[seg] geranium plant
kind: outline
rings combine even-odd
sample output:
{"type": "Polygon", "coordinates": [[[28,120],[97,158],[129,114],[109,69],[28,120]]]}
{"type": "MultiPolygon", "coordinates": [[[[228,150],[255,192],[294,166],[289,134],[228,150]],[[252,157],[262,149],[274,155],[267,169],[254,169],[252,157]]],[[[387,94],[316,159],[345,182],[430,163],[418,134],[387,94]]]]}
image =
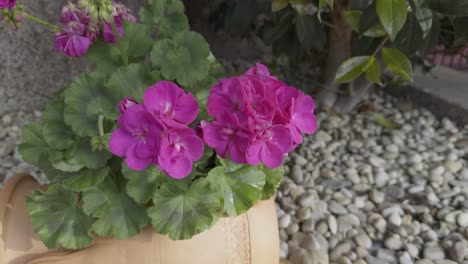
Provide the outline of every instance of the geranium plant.
{"type": "MultiPolygon", "coordinates": [[[[80,249],[89,246],[96,235],[124,239],[137,234],[150,223],[159,234],[166,234],[173,239],[187,239],[211,227],[221,216],[236,216],[245,212],[257,202],[272,197],[283,173],[281,164],[284,157],[302,142],[302,133],[315,133],[316,123],[312,98],[272,76],[264,65],[259,63],[240,76],[223,78],[224,72],[201,35],[190,30],[182,2],[178,0],[152,0],[139,11],[139,23],[125,6],[106,0],[82,0],[68,3],[62,13],[61,26],[49,25],[56,35],[56,49],[71,57],[86,55],[96,70],[77,77],[65,88],[52,97],[43,114],[40,122],[25,126],[20,151],[24,160],[41,168],[51,181],[47,191],[37,191],[27,199],[27,207],[35,230],[48,248],[80,249]]],[[[21,9],[7,3],[4,12],[12,22],[18,17],[32,18],[21,9]]]]}

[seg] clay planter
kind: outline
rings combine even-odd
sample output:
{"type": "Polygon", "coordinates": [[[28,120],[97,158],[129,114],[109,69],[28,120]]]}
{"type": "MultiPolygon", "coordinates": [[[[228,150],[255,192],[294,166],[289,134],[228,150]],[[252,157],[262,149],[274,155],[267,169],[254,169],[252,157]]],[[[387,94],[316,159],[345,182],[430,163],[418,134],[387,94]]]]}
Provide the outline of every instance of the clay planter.
{"type": "Polygon", "coordinates": [[[9,181],[0,192],[0,234],[2,238],[0,242],[0,264],[46,264],[50,263],[91,264],[219,264],[279,264],[279,241],[275,207],[273,200],[259,202],[245,214],[234,218],[223,218],[212,228],[189,240],[179,241],[172,241],[168,237],[157,234],[149,227],[138,235],[126,240],[118,240],[107,238],[98,238],[90,248],[78,251],[67,251],[49,252],[47,249],[33,232],[29,217],[26,212],[25,196],[30,194],[32,190],[38,188],[38,184],[29,175],[17,175],[9,181]]]}

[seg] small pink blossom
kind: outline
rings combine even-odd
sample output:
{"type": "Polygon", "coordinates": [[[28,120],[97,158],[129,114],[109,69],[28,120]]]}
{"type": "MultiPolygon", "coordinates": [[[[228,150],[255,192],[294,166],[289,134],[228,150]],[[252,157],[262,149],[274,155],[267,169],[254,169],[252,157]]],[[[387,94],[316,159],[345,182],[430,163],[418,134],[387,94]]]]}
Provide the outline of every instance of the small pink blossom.
{"type": "Polygon", "coordinates": [[[60,52],[72,57],[79,57],[84,54],[86,54],[88,50],[92,43],[90,39],[85,36],[83,36],[85,31],[84,25],[74,22],[68,24],[61,33],[57,33],[55,36],[55,49],[60,52]]]}
{"type": "Polygon", "coordinates": [[[173,127],[178,127],[181,125],[187,125],[193,122],[199,113],[199,108],[195,97],[191,94],[186,92],[175,84],[168,81],[161,81],[145,90],[143,101],[147,110],[168,126],[173,127]]]}
{"type": "MultiPolygon", "coordinates": [[[[103,24],[103,38],[105,42],[110,43],[114,43],[116,42],[116,38],[114,33],[113,28],[112,22],[107,22],[103,24]]],[[[116,29],[119,37],[120,39],[123,35],[124,31],[121,20],[119,16],[114,16],[114,22],[115,20],[116,29]]]]}
{"type": "Polygon", "coordinates": [[[129,97],[125,97],[127,98],[122,99],[119,105],[119,110],[122,115],[128,108],[129,108],[133,106],[138,104],[139,103],[135,100],[129,97]]]}
{"type": "Polygon", "coordinates": [[[198,137],[193,129],[187,128],[174,128],[167,131],[161,142],[161,146],[158,157],[158,163],[161,169],[174,178],[179,179],[183,178],[189,175],[192,170],[192,163],[202,158],[204,147],[203,141],[198,137]]]}
{"type": "Polygon", "coordinates": [[[248,163],[253,165],[257,165],[263,162],[267,167],[271,168],[275,168],[281,165],[284,154],[290,150],[292,142],[291,143],[290,131],[285,126],[279,125],[275,125],[263,131],[261,131],[251,139],[246,151],[246,158],[248,163]]]}

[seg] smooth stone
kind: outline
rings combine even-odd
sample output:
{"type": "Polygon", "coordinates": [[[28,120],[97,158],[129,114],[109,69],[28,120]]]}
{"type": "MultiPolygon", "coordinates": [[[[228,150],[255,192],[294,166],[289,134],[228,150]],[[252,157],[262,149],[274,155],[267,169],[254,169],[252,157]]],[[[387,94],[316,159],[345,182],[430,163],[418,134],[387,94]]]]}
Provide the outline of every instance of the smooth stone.
{"type": "Polygon", "coordinates": [[[294,249],[290,250],[290,259],[291,263],[304,264],[313,264],[313,260],[311,256],[305,249],[299,248],[292,248],[294,249]]]}
{"type": "Polygon", "coordinates": [[[396,262],[397,260],[395,256],[395,252],[392,250],[381,248],[379,248],[378,250],[377,248],[376,255],[375,255],[378,259],[392,263],[396,262]]]}
{"type": "Polygon", "coordinates": [[[297,155],[294,159],[295,163],[301,166],[304,166],[308,164],[307,158],[306,160],[304,157],[303,157],[299,155],[297,155]]]}
{"type": "Polygon", "coordinates": [[[385,195],[381,192],[375,189],[372,189],[369,194],[369,196],[370,200],[377,204],[381,204],[385,199],[385,195]]]}
{"type": "Polygon", "coordinates": [[[447,250],[447,253],[450,258],[451,259],[458,263],[461,263],[465,257],[466,254],[465,249],[466,249],[465,244],[463,241],[459,241],[455,243],[447,250]]]}
{"type": "Polygon", "coordinates": [[[400,264],[413,264],[412,258],[411,257],[409,253],[407,252],[403,252],[399,257],[398,259],[400,264]]]}
{"type": "Polygon", "coordinates": [[[306,194],[301,195],[301,197],[299,197],[298,202],[299,205],[304,208],[308,207],[312,207],[314,204],[315,200],[316,202],[315,196],[309,193],[304,193],[306,194]]]}
{"type": "Polygon", "coordinates": [[[438,245],[434,244],[430,244],[432,245],[426,245],[423,252],[424,257],[431,260],[443,260],[445,257],[445,253],[443,249],[438,245]]]}
{"type": "Polygon", "coordinates": [[[311,218],[312,214],[311,209],[309,208],[300,208],[297,213],[296,215],[297,217],[300,221],[304,221],[311,218]]]}
{"type": "Polygon", "coordinates": [[[313,232],[315,229],[315,222],[311,219],[309,219],[305,221],[304,222],[302,225],[301,230],[305,232],[313,232]]]}
{"type": "Polygon", "coordinates": [[[363,233],[360,233],[354,237],[354,242],[355,240],[356,244],[363,248],[367,249],[371,248],[372,244],[372,241],[367,234],[363,233]]]}
{"type": "Polygon", "coordinates": [[[347,213],[348,212],[346,208],[342,205],[332,200],[328,204],[328,210],[334,214],[338,215],[342,215],[347,213]]]}
{"type": "Polygon", "coordinates": [[[385,186],[390,179],[389,175],[386,172],[382,171],[376,174],[374,181],[375,179],[375,184],[377,187],[381,187],[385,186]]]}
{"type": "Polygon", "coordinates": [[[328,218],[328,225],[329,229],[332,234],[336,234],[338,230],[338,225],[336,217],[332,215],[331,214],[328,218]]]}
{"type": "Polygon", "coordinates": [[[12,123],[12,117],[9,115],[7,114],[2,117],[2,121],[3,125],[8,126],[12,123]]]}
{"type": "Polygon", "coordinates": [[[358,227],[360,225],[360,221],[358,217],[356,215],[352,214],[346,214],[348,215],[343,215],[339,216],[337,220],[339,232],[344,233],[354,228],[354,227],[358,227]]]}
{"type": "Polygon", "coordinates": [[[391,236],[384,241],[384,244],[386,248],[397,251],[398,250],[399,250],[403,247],[403,243],[401,240],[400,236],[396,234],[395,234],[391,236]]]}
{"type": "Polygon", "coordinates": [[[463,168],[463,164],[459,161],[447,160],[444,164],[445,168],[450,172],[452,173],[456,173],[462,169],[463,168]]]}
{"type": "Polygon", "coordinates": [[[468,213],[460,213],[457,218],[457,224],[462,227],[468,227],[468,213]]]}
{"type": "Polygon", "coordinates": [[[288,227],[291,222],[291,216],[289,214],[286,214],[282,215],[279,219],[278,224],[280,228],[284,229],[288,227]]]}
{"type": "Polygon", "coordinates": [[[394,213],[390,215],[389,219],[388,219],[390,223],[396,226],[401,226],[402,222],[402,220],[401,216],[397,213],[394,213]]]}
{"type": "Polygon", "coordinates": [[[342,256],[348,254],[351,250],[352,248],[350,243],[348,242],[344,242],[338,245],[330,251],[330,256],[329,256],[331,261],[336,261],[342,256]]]}
{"type": "Polygon", "coordinates": [[[291,178],[298,184],[301,184],[304,180],[304,173],[302,167],[298,165],[294,165],[292,168],[291,174],[291,178]]]}
{"type": "Polygon", "coordinates": [[[405,244],[404,246],[406,250],[410,255],[413,259],[414,258],[418,257],[420,251],[418,247],[416,245],[412,244],[405,244]]]}
{"type": "Polygon", "coordinates": [[[287,228],[286,230],[288,235],[292,235],[298,232],[299,230],[299,225],[295,223],[291,223],[287,228]]]}

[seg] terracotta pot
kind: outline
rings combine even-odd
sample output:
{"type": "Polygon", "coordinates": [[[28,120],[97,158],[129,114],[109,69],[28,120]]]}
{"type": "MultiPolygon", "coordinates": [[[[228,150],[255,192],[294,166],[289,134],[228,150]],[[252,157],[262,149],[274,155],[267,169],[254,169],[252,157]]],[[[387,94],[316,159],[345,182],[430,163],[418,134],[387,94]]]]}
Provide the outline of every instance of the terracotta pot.
{"type": "Polygon", "coordinates": [[[127,240],[117,240],[109,238],[98,238],[92,246],[86,249],[77,251],[65,251],[49,252],[34,233],[25,206],[25,196],[30,194],[33,189],[38,188],[38,184],[28,175],[18,175],[8,182],[4,189],[0,191],[0,233],[2,237],[0,244],[3,248],[0,252],[0,263],[11,264],[44,264],[48,263],[93,264],[134,264],[221,264],[279,264],[279,243],[278,230],[274,202],[270,200],[260,202],[245,214],[234,218],[223,218],[211,229],[189,240],[181,241],[174,241],[165,236],[154,233],[149,226],[140,234],[127,240]]]}

